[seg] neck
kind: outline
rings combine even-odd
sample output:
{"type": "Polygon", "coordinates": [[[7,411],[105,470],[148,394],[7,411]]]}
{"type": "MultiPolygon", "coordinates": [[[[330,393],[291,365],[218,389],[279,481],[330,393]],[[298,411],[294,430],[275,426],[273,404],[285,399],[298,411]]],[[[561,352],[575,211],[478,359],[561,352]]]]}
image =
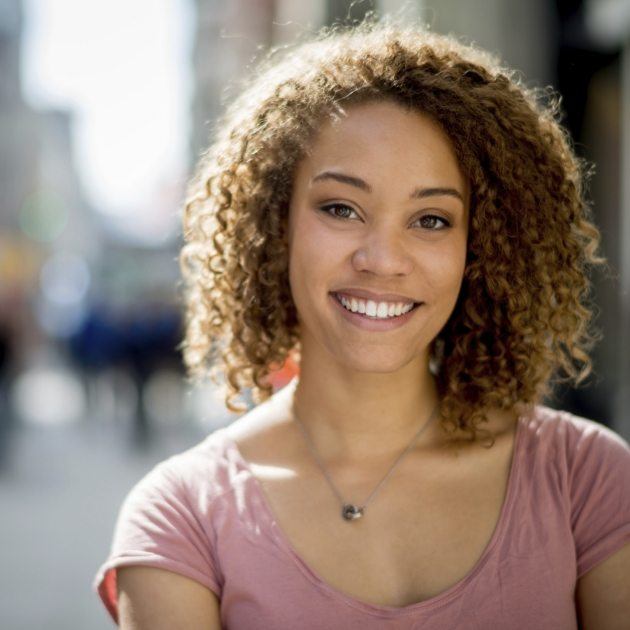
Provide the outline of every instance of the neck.
{"type": "MultiPolygon", "coordinates": [[[[439,400],[434,379],[424,362],[414,362],[393,373],[360,373],[347,370],[340,366],[331,366],[325,371],[302,356],[299,379],[295,379],[288,388],[293,400],[293,413],[298,417],[321,452],[347,460],[388,457],[406,447],[416,434],[428,421],[439,400]]],[[[436,415],[419,437],[417,446],[432,446],[438,443],[441,429],[436,415]]]]}

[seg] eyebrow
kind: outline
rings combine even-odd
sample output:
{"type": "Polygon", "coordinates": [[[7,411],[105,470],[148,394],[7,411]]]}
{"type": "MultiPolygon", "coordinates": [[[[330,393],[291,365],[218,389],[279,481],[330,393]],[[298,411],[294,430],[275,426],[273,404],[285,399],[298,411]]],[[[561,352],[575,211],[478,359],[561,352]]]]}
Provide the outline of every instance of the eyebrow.
{"type": "MultiPolygon", "coordinates": [[[[333,180],[356,187],[368,193],[372,193],[372,187],[365,181],[357,177],[341,173],[330,171],[325,171],[313,177],[312,183],[328,180],[333,180]]],[[[415,199],[420,199],[437,196],[451,196],[457,198],[464,204],[464,200],[462,194],[454,188],[448,187],[431,187],[427,188],[417,188],[411,193],[410,198],[415,199]]]]}

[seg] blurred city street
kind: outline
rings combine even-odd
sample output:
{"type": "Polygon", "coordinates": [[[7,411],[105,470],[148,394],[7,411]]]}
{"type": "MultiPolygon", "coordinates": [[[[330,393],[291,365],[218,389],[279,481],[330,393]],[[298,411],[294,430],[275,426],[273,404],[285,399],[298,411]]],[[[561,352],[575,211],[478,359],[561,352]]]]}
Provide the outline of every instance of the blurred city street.
{"type": "Polygon", "coordinates": [[[74,422],[43,427],[22,423],[12,430],[8,449],[0,473],[0,541],[0,565],[4,567],[0,575],[0,628],[8,630],[84,630],[103,630],[114,627],[97,595],[90,590],[95,573],[107,556],[117,512],[126,493],[157,462],[198,442],[215,426],[221,425],[221,409],[217,406],[212,423],[204,426],[178,421],[153,428],[149,442],[142,445],[129,438],[134,426],[130,422],[106,420],[96,414],[78,419],[74,422]]]}

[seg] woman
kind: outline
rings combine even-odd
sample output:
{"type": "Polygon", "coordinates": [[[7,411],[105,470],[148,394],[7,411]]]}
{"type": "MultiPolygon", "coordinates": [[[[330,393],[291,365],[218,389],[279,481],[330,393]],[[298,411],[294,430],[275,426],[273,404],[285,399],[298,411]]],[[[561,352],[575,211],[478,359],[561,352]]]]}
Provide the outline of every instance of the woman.
{"type": "Polygon", "coordinates": [[[582,194],[583,170],[556,118],[556,104],[543,102],[488,55],[448,38],[390,24],[368,22],[351,30],[327,33],[268,62],[219,123],[216,141],[201,161],[185,208],[182,266],[188,289],[185,360],[191,374],[203,377],[209,364],[226,377],[228,408],[239,411],[234,398],[249,388],[258,406],[196,446],[159,464],[129,494],[119,516],[112,552],[94,581],[105,604],[123,628],[484,628],[623,628],[630,618],[630,448],[618,435],[598,424],[540,404],[560,370],[579,384],[590,372],[589,267],[606,262],[595,254],[600,238],[582,194]],[[269,374],[290,358],[298,362],[299,376],[273,395],[269,374]]]}

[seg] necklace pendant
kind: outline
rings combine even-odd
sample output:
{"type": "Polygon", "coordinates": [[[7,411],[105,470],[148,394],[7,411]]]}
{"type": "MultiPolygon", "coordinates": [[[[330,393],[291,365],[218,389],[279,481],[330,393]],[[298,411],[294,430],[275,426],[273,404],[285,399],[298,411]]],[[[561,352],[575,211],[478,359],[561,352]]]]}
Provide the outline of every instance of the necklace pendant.
{"type": "Polygon", "coordinates": [[[362,517],[364,513],[364,509],[360,507],[350,504],[344,504],[342,511],[342,516],[344,519],[349,521],[358,519],[362,517]]]}

